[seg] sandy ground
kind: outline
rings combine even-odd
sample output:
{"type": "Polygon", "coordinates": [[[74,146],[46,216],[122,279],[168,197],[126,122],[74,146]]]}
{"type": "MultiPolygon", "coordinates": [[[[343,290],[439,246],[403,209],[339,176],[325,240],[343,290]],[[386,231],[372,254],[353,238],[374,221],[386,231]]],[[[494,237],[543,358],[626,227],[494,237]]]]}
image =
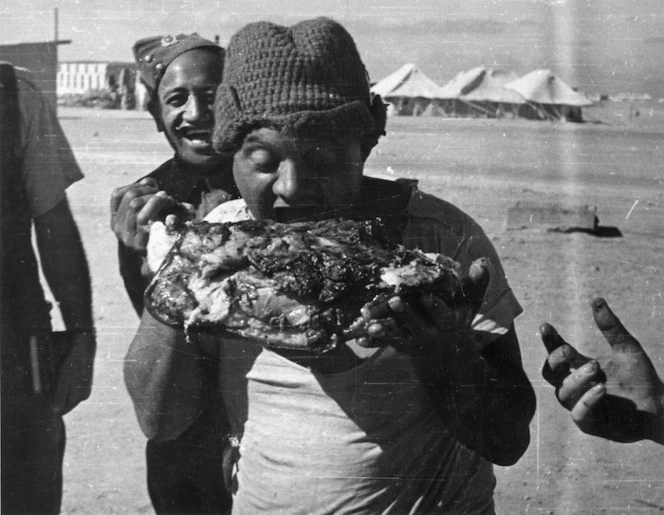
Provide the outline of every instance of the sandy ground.
{"type": "MultiPolygon", "coordinates": [[[[537,391],[538,409],[531,425],[532,443],[523,458],[513,467],[496,468],[498,513],[654,513],[664,511],[664,449],[649,442],[621,445],[585,436],[578,431],[554,399],[552,389],[540,377],[539,371],[545,355],[537,330],[542,320],[551,322],[586,354],[605,352],[607,347],[593,325],[588,301],[598,293],[606,297],[628,327],[641,340],[664,376],[664,278],[664,171],[664,117],[661,110],[642,109],[642,117],[629,121],[621,109],[597,108],[587,115],[609,123],[577,125],[514,121],[475,121],[430,119],[390,119],[386,136],[367,163],[367,173],[419,179],[421,188],[454,202],[476,218],[484,227],[499,251],[511,284],[525,310],[517,321],[525,368],[537,391]],[[602,238],[582,233],[560,234],[537,229],[506,231],[507,208],[520,200],[596,205],[601,225],[619,228],[622,238],[602,238]]],[[[92,398],[66,417],[69,439],[66,457],[63,514],[153,513],[145,488],[144,443],[122,380],[122,359],[138,323],[118,275],[114,236],[109,229],[108,201],[112,188],[135,180],[169,157],[169,149],[145,113],[60,108],[61,121],[87,179],[70,188],[70,201],[81,230],[92,269],[95,313],[100,341],[92,398]]]]}

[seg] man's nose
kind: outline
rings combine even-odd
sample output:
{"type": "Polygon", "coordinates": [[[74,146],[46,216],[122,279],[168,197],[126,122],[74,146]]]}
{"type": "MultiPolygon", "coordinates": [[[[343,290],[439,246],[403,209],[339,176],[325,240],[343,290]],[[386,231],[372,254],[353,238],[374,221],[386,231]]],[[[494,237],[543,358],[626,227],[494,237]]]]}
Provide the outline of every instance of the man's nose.
{"type": "Polygon", "coordinates": [[[192,95],[188,100],[184,114],[184,119],[189,122],[198,122],[212,118],[212,112],[209,104],[206,102],[192,95]]]}
{"type": "Polygon", "coordinates": [[[300,157],[295,157],[282,160],[279,166],[277,179],[273,186],[273,192],[278,196],[290,202],[314,201],[315,197],[320,185],[313,168],[300,157]]]}

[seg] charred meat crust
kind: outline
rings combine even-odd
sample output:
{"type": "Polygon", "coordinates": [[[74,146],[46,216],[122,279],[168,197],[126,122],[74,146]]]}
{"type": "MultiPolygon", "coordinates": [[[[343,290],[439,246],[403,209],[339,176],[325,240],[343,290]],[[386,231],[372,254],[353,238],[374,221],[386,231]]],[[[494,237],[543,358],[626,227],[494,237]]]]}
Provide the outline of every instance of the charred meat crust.
{"type": "Polygon", "coordinates": [[[336,219],[323,221],[283,224],[265,220],[219,224],[206,222],[188,223],[181,231],[176,242],[145,292],[146,306],[153,316],[169,325],[193,330],[220,327],[245,337],[255,338],[274,348],[307,349],[317,353],[330,349],[349,335],[349,327],[357,327],[361,308],[380,294],[433,292],[445,300],[454,299],[460,287],[455,261],[443,256],[432,257],[416,250],[409,250],[384,238],[380,219],[357,221],[336,219]]]}

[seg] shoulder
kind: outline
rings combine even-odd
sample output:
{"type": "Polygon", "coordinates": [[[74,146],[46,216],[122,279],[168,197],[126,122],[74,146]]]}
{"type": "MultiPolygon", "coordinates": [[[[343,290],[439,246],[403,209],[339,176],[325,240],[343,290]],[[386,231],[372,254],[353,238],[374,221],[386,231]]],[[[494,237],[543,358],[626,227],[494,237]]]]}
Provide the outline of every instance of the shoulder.
{"type": "Polygon", "coordinates": [[[45,97],[35,81],[31,72],[27,69],[15,66],[13,66],[15,74],[20,109],[24,124],[28,124],[37,123],[37,119],[41,125],[45,124],[50,118],[42,116],[47,113],[51,114],[51,106],[47,105],[45,97]]]}
{"type": "Polygon", "coordinates": [[[473,323],[473,327],[477,334],[481,334],[480,345],[507,333],[513,321],[523,310],[509,286],[502,264],[493,244],[480,225],[469,215],[459,208],[444,200],[414,189],[408,209],[408,220],[404,234],[404,243],[409,247],[416,247],[428,252],[436,252],[449,256],[460,264],[462,270],[466,271],[472,262],[480,258],[487,258],[490,263],[490,278],[483,304],[473,323]]]}
{"type": "Polygon", "coordinates": [[[492,249],[492,245],[481,226],[468,214],[453,204],[437,197],[414,188],[407,209],[408,224],[404,238],[408,245],[422,247],[429,251],[442,252],[459,260],[459,250],[468,245],[478,246],[485,246],[492,249]]]}
{"type": "Polygon", "coordinates": [[[470,227],[481,232],[481,228],[470,215],[458,207],[451,203],[438,197],[415,188],[412,192],[409,207],[409,213],[412,217],[429,219],[431,223],[436,223],[448,226],[454,230],[460,231],[470,227]]]}
{"type": "Polygon", "coordinates": [[[16,66],[13,65],[14,70],[17,83],[19,91],[30,92],[38,92],[39,90],[35,82],[31,72],[28,69],[16,66]]]}
{"type": "Polygon", "coordinates": [[[171,158],[160,165],[148,174],[140,179],[139,181],[146,178],[151,178],[157,181],[160,187],[167,188],[171,182],[175,182],[175,177],[177,173],[175,159],[171,158]]]}
{"type": "Polygon", "coordinates": [[[490,302],[498,302],[509,289],[501,261],[493,244],[481,226],[469,215],[449,202],[418,190],[414,190],[408,208],[408,220],[404,234],[404,243],[409,247],[416,247],[426,252],[436,252],[446,255],[458,262],[465,272],[476,259],[484,258],[489,260],[491,279],[487,296],[492,298],[490,302]]]}

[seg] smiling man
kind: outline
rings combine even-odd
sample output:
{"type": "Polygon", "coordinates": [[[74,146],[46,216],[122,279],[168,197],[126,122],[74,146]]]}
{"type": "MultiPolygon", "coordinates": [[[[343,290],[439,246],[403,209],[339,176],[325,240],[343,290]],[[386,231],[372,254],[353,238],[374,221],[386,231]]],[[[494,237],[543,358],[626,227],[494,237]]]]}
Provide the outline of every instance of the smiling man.
{"type": "Polygon", "coordinates": [[[237,195],[228,161],[213,151],[211,141],[214,119],[213,106],[216,89],[221,79],[223,67],[223,49],[214,43],[198,36],[181,34],[176,36],[157,36],[141,39],[133,46],[140,73],[140,77],[150,96],[148,109],[154,120],[158,131],[163,132],[175,155],[140,181],[116,189],[111,196],[111,227],[120,242],[120,269],[127,291],[138,314],[142,313],[143,305],[142,295],[149,279],[144,265],[148,234],[146,228],[149,222],[164,217],[176,203],[189,203],[201,217],[214,206],[237,195]]]}
{"type": "MultiPolygon", "coordinates": [[[[160,41],[161,51],[180,53],[169,62],[167,58],[155,64],[153,76],[163,70],[163,75],[159,81],[159,87],[153,91],[153,97],[148,104],[148,109],[157,124],[157,129],[164,134],[178,157],[192,166],[207,170],[216,167],[211,140],[211,133],[213,126],[213,119],[210,107],[213,103],[216,89],[215,85],[219,82],[222,70],[218,51],[206,45],[206,41],[191,37],[179,40],[175,37],[163,37],[160,41]],[[188,46],[193,48],[185,52],[181,52],[188,46]]],[[[155,61],[154,54],[148,53],[138,59],[148,66],[155,61]]],[[[146,50],[144,45],[137,44],[135,52],[140,53],[146,50]]],[[[149,44],[154,40],[150,39],[149,44]]]]}
{"type": "MultiPolygon", "coordinates": [[[[161,220],[179,203],[189,203],[200,218],[214,206],[236,196],[229,160],[222,159],[214,151],[211,141],[214,119],[213,107],[216,90],[222,76],[224,52],[218,45],[197,35],[181,34],[143,38],[135,43],[134,52],[142,80],[150,96],[148,108],[159,132],[163,132],[174,152],[174,156],[140,181],[115,189],[111,199],[111,227],[119,241],[120,270],[128,293],[138,315],[143,312],[143,294],[150,277],[146,261],[148,235],[147,226],[151,221],[161,220]]],[[[220,409],[215,409],[215,400],[211,399],[211,406],[181,438],[168,442],[148,441],[146,452],[149,493],[156,513],[223,513],[230,505],[230,497],[224,492],[221,480],[221,455],[224,445],[225,420],[220,409]]]]}

